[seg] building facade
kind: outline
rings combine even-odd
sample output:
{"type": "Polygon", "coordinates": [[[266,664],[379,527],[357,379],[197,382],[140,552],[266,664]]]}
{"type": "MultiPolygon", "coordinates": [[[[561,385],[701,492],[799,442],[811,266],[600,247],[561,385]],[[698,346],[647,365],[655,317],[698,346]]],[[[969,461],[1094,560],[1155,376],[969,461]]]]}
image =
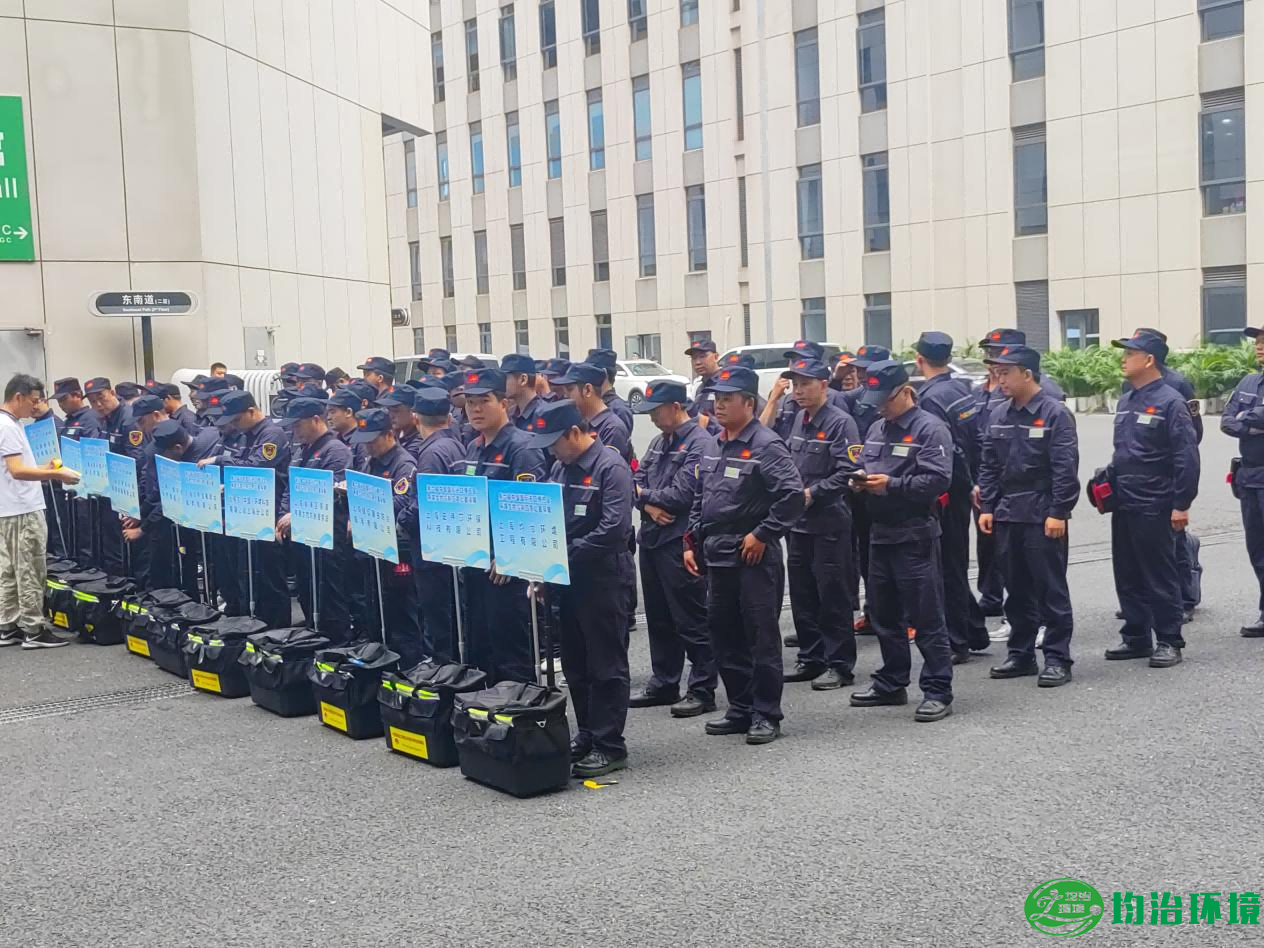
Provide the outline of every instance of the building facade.
{"type": "Polygon", "coordinates": [[[903,346],[933,327],[965,343],[997,325],[1019,325],[1039,347],[1091,344],[1147,324],[1164,330],[1177,348],[1231,338],[1253,317],[1246,286],[1264,263],[1264,230],[1248,227],[1247,202],[1263,201],[1261,148],[1247,148],[1248,108],[1263,74],[1264,6],[1256,0],[647,0],[444,0],[429,4],[433,135],[396,137],[387,148],[393,306],[398,310],[397,353],[435,346],[500,354],[518,349],[543,357],[605,345],[684,369],[687,341],[707,332],[723,347],[807,337],[855,346],[865,341],[903,346]]]}

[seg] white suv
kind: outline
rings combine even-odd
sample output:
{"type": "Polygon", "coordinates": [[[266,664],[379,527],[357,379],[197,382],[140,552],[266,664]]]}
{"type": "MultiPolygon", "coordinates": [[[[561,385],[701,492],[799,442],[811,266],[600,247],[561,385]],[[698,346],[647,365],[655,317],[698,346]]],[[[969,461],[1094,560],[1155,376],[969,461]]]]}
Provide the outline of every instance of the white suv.
{"type": "MultiPolygon", "coordinates": [[[[785,353],[794,350],[794,341],[783,344],[770,344],[735,347],[719,357],[722,366],[730,354],[750,355],[754,361],[754,369],[760,378],[760,394],[767,397],[780,374],[787,368],[789,361],[785,353]]],[[[822,342],[824,360],[828,363],[831,357],[842,351],[842,346],[822,342]]],[[[696,379],[693,385],[696,389],[696,379]]]]}

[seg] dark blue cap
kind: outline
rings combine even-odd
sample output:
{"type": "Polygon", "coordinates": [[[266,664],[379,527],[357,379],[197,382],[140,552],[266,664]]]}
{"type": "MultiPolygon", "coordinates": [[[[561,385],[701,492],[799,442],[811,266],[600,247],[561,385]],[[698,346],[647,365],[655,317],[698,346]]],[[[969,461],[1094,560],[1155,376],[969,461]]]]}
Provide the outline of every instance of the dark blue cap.
{"type": "Polygon", "coordinates": [[[801,359],[806,358],[819,360],[824,358],[824,349],[822,345],[810,340],[797,340],[793,348],[782,353],[788,359],[801,359]]]}
{"type": "Polygon", "coordinates": [[[178,386],[174,384],[165,384],[159,383],[150,389],[152,393],[162,398],[171,398],[180,399],[182,394],[178,386]]]}
{"type": "Polygon", "coordinates": [[[372,371],[393,377],[395,373],[395,366],[393,361],[387,358],[380,356],[373,356],[366,358],[365,362],[356,367],[362,371],[372,371]]]}
{"type": "Polygon", "coordinates": [[[326,403],[328,407],[337,407],[357,412],[362,409],[362,398],[356,393],[349,390],[351,386],[347,386],[334,393],[326,403]]]}
{"type": "Polygon", "coordinates": [[[818,359],[807,359],[801,358],[791,362],[789,368],[781,373],[781,377],[791,379],[798,377],[809,378],[821,380],[828,380],[831,375],[831,370],[826,364],[818,359]]]}
{"type": "Polygon", "coordinates": [[[375,408],[370,408],[356,413],[357,427],[351,434],[349,439],[352,444],[364,444],[372,441],[382,434],[393,431],[389,414],[385,409],[375,408]]]}
{"type": "Polygon", "coordinates": [[[328,392],[322,383],[312,381],[308,381],[296,386],[292,390],[292,397],[297,398],[303,398],[328,399],[328,392]]]}
{"type": "Polygon", "coordinates": [[[686,407],[689,403],[686,386],[681,383],[670,381],[656,381],[646,385],[644,397],[640,402],[632,406],[630,410],[635,414],[647,414],[659,406],[676,403],[686,407]]]}
{"type": "Polygon", "coordinates": [[[840,363],[847,365],[854,363],[856,359],[856,354],[848,350],[843,350],[830,357],[830,366],[836,366],[840,363]]]}
{"type": "Polygon", "coordinates": [[[91,394],[100,392],[112,388],[111,382],[108,378],[102,377],[95,377],[87,381],[84,386],[84,390],[85,394],[91,394]]]}
{"type": "Polygon", "coordinates": [[[1029,369],[1034,373],[1038,373],[1040,368],[1040,353],[1026,346],[1008,346],[995,351],[983,360],[988,365],[1007,365],[1018,366],[1029,369]]]}
{"type": "Polygon", "coordinates": [[[437,417],[449,414],[451,407],[451,399],[446,389],[440,386],[427,386],[414,392],[413,405],[413,411],[417,414],[424,417],[437,417]]]}
{"type": "Polygon", "coordinates": [[[83,395],[83,389],[77,378],[67,377],[55,381],[52,397],[55,399],[73,395],[83,395]]]}
{"type": "Polygon", "coordinates": [[[433,361],[436,360],[451,361],[451,352],[445,348],[435,347],[428,350],[428,358],[433,361]]]}
{"type": "Polygon", "coordinates": [[[217,402],[213,399],[212,406],[207,410],[207,414],[218,419],[215,424],[226,423],[249,409],[258,407],[254,395],[245,391],[235,390],[216,396],[217,402]]]}
{"type": "Polygon", "coordinates": [[[377,404],[382,407],[388,408],[405,406],[412,409],[414,401],[414,390],[408,387],[398,386],[377,398],[377,404]]]}
{"type": "Polygon", "coordinates": [[[301,363],[294,374],[298,379],[319,380],[323,382],[325,378],[325,371],[320,365],[313,363],[301,363]]]}
{"type": "Polygon", "coordinates": [[[442,370],[446,374],[451,374],[459,372],[459,366],[450,360],[436,360],[426,363],[429,367],[442,370]]]}
{"type": "Polygon", "coordinates": [[[564,385],[583,385],[588,384],[599,390],[607,378],[605,369],[590,362],[572,364],[565,374],[552,380],[553,384],[564,385]]]}
{"type": "Polygon", "coordinates": [[[736,393],[740,392],[754,395],[758,395],[759,378],[756,372],[752,369],[739,366],[731,368],[725,368],[712,379],[711,390],[718,393],[736,393]]]}
{"type": "Polygon", "coordinates": [[[860,398],[861,403],[870,406],[882,405],[898,389],[909,382],[909,377],[902,362],[888,359],[871,363],[867,368],[867,376],[864,391],[860,398]]]}
{"type": "Polygon", "coordinates": [[[864,369],[876,363],[891,360],[892,356],[890,350],[882,345],[861,345],[852,364],[864,369]]]}
{"type": "Polygon", "coordinates": [[[1254,338],[1264,335],[1264,329],[1253,327],[1248,327],[1243,330],[1243,335],[1247,337],[1254,338]]]}
{"type": "Polygon", "coordinates": [[[589,363],[605,369],[614,367],[617,361],[618,357],[617,353],[612,349],[604,349],[598,348],[589,350],[588,356],[585,361],[589,363]]]}
{"type": "Polygon", "coordinates": [[[950,336],[941,332],[931,331],[922,333],[914,347],[917,352],[925,358],[938,362],[950,359],[952,355],[953,341],[950,336]]]}
{"type": "Polygon", "coordinates": [[[133,399],[145,390],[138,383],[125,381],[116,383],[115,388],[115,392],[120,398],[127,399],[133,399]]]}
{"type": "Polygon", "coordinates": [[[344,386],[342,390],[353,394],[362,401],[367,401],[371,402],[375,401],[378,396],[377,389],[366,381],[362,380],[356,380],[344,386]]]}
{"type": "Polygon", "coordinates": [[[455,371],[440,377],[433,377],[432,381],[442,387],[450,393],[455,393],[465,385],[466,373],[455,371]]]}
{"type": "Polygon", "coordinates": [[[226,377],[213,377],[207,379],[202,383],[201,392],[208,395],[211,394],[228,392],[236,386],[226,377]]]}
{"type": "Polygon", "coordinates": [[[1145,331],[1139,331],[1132,336],[1124,339],[1112,340],[1111,345],[1115,347],[1142,351],[1153,355],[1158,363],[1164,363],[1168,355],[1169,349],[1165,341],[1158,336],[1145,331]]]}
{"type": "Polygon", "coordinates": [[[497,369],[483,369],[464,372],[459,375],[466,395],[505,394],[506,390],[506,381],[505,374],[497,369]]]}
{"type": "Polygon", "coordinates": [[[482,369],[487,367],[486,363],[480,358],[472,354],[463,356],[457,363],[459,367],[463,367],[469,369],[482,369]]]}
{"type": "Polygon", "coordinates": [[[283,427],[291,427],[299,420],[307,418],[324,417],[326,411],[327,403],[317,398],[300,397],[291,399],[286,405],[284,416],[277,421],[283,427]]]}
{"type": "Polygon", "coordinates": [[[291,378],[295,376],[298,370],[300,363],[294,362],[287,362],[282,364],[278,370],[278,374],[282,379],[291,378]]]}
{"type": "Polygon", "coordinates": [[[1026,345],[1026,333],[1016,329],[1001,328],[992,330],[986,337],[979,342],[980,347],[987,349],[1009,347],[1026,345]]]}
{"type": "Polygon", "coordinates": [[[583,423],[583,417],[575,403],[568,399],[564,399],[549,404],[543,407],[531,424],[529,431],[531,438],[530,447],[538,449],[548,448],[574,427],[583,423]]]}
{"type": "Polygon", "coordinates": [[[717,353],[717,347],[714,341],[710,339],[704,339],[692,342],[689,348],[685,350],[684,354],[691,356],[698,354],[717,353]]]}
{"type": "Polygon", "coordinates": [[[504,356],[500,361],[500,369],[507,374],[535,374],[537,370],[537,363],[528,355],[515,353],[504,356]]]}
{"type": "Polygon", "coordinates": [[[152,436],[157,449],[161,451],[186,442],[192,438],[184,430],[183,426],[174,419],[168,419],[158,423],[155,427],[152,436]]]}
{"type": "Polygon", "coordinates": [[[151,394],[145,394],[135,400],[132,406],[133,415],[137,416],[164,411],[163,399],[157,395],[151,394]]]}
{"type": "Polygon", "coordinates": [[[755,360],[753,355],[748,352],[734,352],[725,356],[723,360],[723,364],[728,367],[741,367],[753,369],[755,366],[755,360]]]}
{"type": "Polygon", "coordinates": [[[552,384],[556,384],[556,379],[561,376],[565,375],[571,367],[572,363],[565,359],[555,358],[546,361],[543,368],[539,370],[552,384]]]}

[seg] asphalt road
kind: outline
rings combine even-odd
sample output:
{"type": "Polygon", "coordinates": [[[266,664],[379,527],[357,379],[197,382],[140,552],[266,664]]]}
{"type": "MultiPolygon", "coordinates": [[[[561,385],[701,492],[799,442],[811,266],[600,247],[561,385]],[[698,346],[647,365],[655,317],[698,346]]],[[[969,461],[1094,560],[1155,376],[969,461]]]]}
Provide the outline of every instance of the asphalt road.
{"type": "MultiPolygon", "coordinates": [[[[632,765],[617,785],[521,802],[385,751],[382,741],[353,742],[309,719],[280,720],[249,704],[196,694],[129,694],[177,681],[118,648],[73,647],[46,653],[0,652],[0,781],[8,808],[0,845],[7,890],[0,902],[0,946],[164,946],[572,945],[1005,946],[1048,943],[1023,920],[1023,900],[1036,884],[1062,876],[1083,878],[1109,899],[1113,891],[1225,892],[1261,890],[1264,841],[1259,819],[1261,718],[1258,705],[1264,641],[1242,640],[1236,628],[1254,615],[1256,593],[1224,475],[1232,444],[1213,430],[1204,449],[1203,493],[1195,507],[1194,528],[1203,535],[1204,602],[1187,633],[1186,663],[1169,671],[1101,660],[1117,631],[1105,519],[1082,508],[1072,522],[1075,682],[1062,690],[1038,691],[1032,679],[993,683],[985,658],[957,670],[955,717],[937,725],[917,725],[909,708],[851,710],[844,692],[817,694],[800,684],[786,687],[785,739],[763,748],[703,735],[700,721],[672,721],[663,709],[632,711],[628,732],[632,765]],[[127,692],[70,714],[29,706],[127,692]]],[[[1164,944],[1197,934],[1109,925],[1109,917],[1084,942],[1164,944]]],[[[1081,419],[1086,471],[1104,462],[1109,452],[1109,418],[1081,419]]],[[[1259,929],[1222,924],[1202,943],[1255,943],[1259,929]]],[[[634,636],[634,685],[649,670],[643,630],[634,636]]],[[[876,667],[876,643],[864,638],[857,672],[876,667]]]]}

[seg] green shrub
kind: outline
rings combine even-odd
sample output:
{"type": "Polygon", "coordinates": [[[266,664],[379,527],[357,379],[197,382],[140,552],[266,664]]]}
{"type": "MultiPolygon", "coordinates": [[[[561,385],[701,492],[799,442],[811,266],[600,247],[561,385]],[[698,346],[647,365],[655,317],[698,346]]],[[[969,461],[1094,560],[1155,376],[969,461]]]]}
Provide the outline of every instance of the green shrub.
{"type": "Polygon", "coordinates": [[[1253,342],[1245,339],[1237,346],[1205,345],[1195,349],[1172,353],[1168,360],[1168,365],[1186,376],[1199,398],[1211,398],[1223,396],[1231,392],[1242,379],[1257,370],[1253,342]]]}
{"type": "Polygon", "coordinates": [[[1057,381],[1069,397],[1087,397],[1102,394],[1119,394],[1123,379],[1119,350],[1091,347],[1084,349],[1072,349],[1066,348],[1042,354],[1042,371],[1057,381]]]}

